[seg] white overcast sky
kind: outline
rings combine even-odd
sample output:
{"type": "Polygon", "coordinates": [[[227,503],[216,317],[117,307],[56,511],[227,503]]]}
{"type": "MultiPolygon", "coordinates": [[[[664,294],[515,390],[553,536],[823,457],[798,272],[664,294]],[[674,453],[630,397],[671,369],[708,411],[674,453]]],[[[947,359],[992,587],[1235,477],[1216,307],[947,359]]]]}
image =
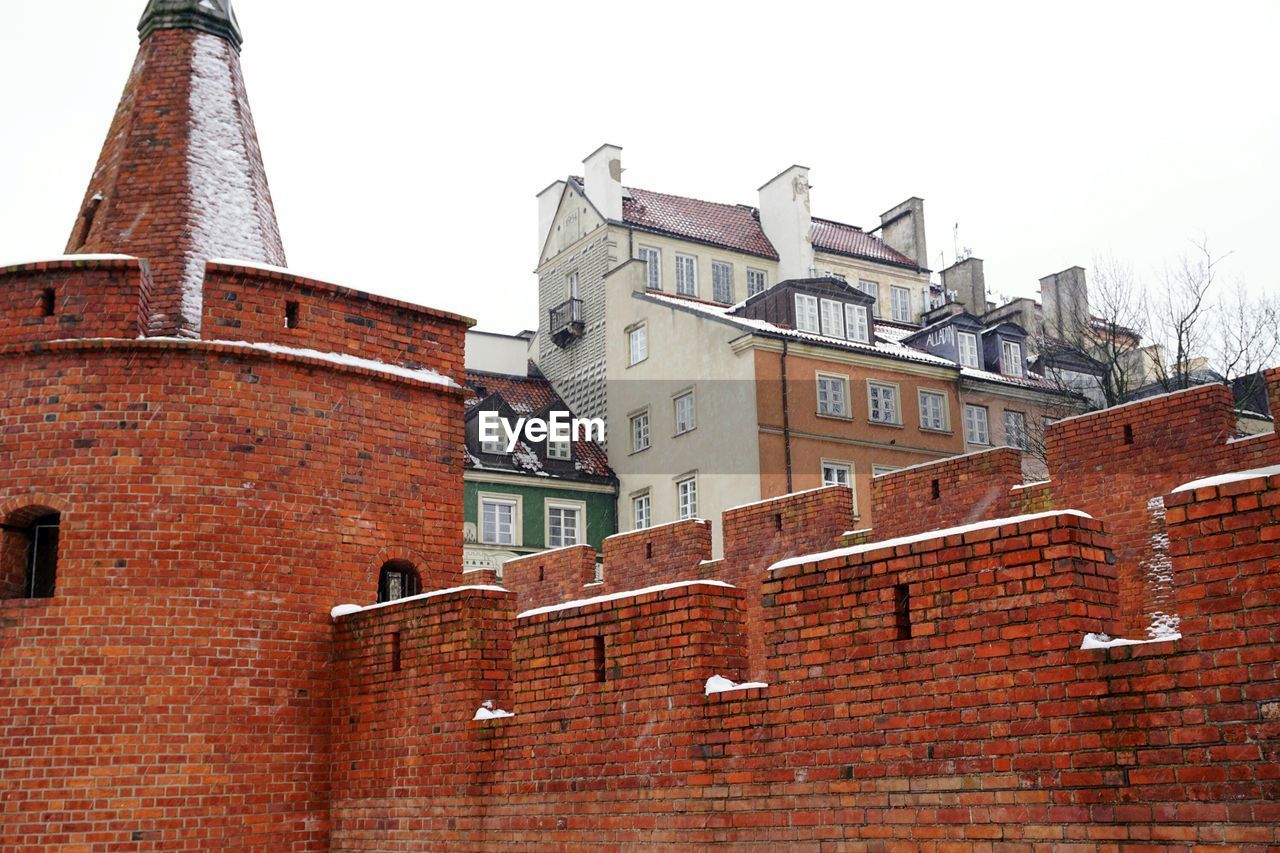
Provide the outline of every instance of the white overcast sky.
{"type": "MultiPolygon", "coordinates": [[[[990,290],[1034,296],[1039,276],[1112,252],[1148,276],[1203,234],[1230,257],[1229,270],[1258,289],[1280,290],[1275,248],[1280,229],[1280,2],[933,3],[917,2],[468,2],[235,0],[246,39],[243,62],[290,266],[302,273],[467,314],[488,330],[513,331],[536,326],[536,193],[554,179],[580,171],[581,159],[604,141],[622,145],[628,185],[728,202],[756,203],[756,187],[793,162],[811,167],[814,214],[870,227],[882,212],[911,194],[925,198],[931,266],[954,259],[953,225],[959,224],[960,243],[985,260],[990,290]]],[[[61,253],[137,48],[135,27],[145,0],[0,0],[0,263],[61,253]]]]}

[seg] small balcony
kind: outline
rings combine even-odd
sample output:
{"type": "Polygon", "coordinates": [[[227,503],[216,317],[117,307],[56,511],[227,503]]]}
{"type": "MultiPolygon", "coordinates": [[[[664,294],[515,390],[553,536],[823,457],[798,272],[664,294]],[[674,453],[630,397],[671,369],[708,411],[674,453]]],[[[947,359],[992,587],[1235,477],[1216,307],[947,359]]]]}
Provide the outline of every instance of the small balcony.
{"type": "Polygon", "coordinates": [[[584,334],[582,299],[570,299],[549,311],[549,329],[553,341],[557,346],[564,348],[584,334]]]}

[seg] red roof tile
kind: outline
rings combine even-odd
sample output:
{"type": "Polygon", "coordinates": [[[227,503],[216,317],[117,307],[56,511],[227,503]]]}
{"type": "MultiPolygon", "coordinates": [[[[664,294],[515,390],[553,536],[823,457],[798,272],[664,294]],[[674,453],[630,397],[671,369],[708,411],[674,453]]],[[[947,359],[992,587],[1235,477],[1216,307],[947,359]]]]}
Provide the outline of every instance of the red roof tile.
{"type": "MultiPolygon", "coordinates": [[[[465,410],[470,412],[490,395],[497,394],[520,416],[536,415],[552,409],[568,411],[568,407],[545,378],[537,377],[523,377],[474,371],[465,371],[465,410]]],[[[574,441],[573,448],[575,468],[580,474],[593,478],[613,478],[604,450],[592,441],[574,441]]],[[[542,470],[530,454],[508,456],[512,466],[529,473],[536,473],[542,470]]],[[[466,466],[475,468],[474,459],[468,458],[466,466]]]]}
{"type": "Polygon", "coordinates": [[[917,264],[906,256],[890,247],[879,238],[867,233],[858,227],[823,219],[812,218],[812,238],[815,249],[828,251],[883,262],[915,268],[917,264]]]}
{"type": "Polygon", "coordinates": [[[755,209],[745,205],[727,205],[628,187],[630,197],[623,200],[623,217],[625,222],[637,228],[680,237],[774,260],[778,259],[777,252],[765,235],[755,215],[755,209]]]}

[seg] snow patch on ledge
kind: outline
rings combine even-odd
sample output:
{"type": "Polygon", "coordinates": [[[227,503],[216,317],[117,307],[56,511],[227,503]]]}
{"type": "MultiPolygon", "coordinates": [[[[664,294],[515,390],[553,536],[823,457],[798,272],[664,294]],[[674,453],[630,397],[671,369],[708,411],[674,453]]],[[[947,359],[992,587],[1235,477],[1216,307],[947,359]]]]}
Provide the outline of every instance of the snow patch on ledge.
{"type": "Polygon", "coordinates": [[[465,591],[492,591],[509,592],[505,587],[489,585],[462,586],[428,592],[417,595],[369,605],[342,604],[335,607],[331,610],[331,617],[336,618],[361,612],[374,610],[396,605],[419,601],[465,591]]]}
{"type": "Polygon", "coordinates": [[[486,700],[476,712],[472,719],[474,721],[480,721],[514,717],[516,714],[495,707],[495,703],[491,700],[486,700]]]}
{"type": "Polygon", "coordinates": [[[1224,474],[1185,483],[1172,490],[1173,494],[1197,490],[1203,488],[1208,488],[1241,481],[1264,478],[1280,475],[1280,465],[1224,474]]]}
{"type": "Polygon", "coordinates": [[[328,353],[312,349],[291,347],[269,343],[223,340],[198,340],[187,338],[143,337],[148,341],[168,341],[188,343],[205,343],[271,353],[316,359],[339,365],[365,369],[385,374],[449,388],[459,388],[453,380],[435,371],[424,368],[418,369],[405,367],[343,353],[328,353]]]}
{"type": "Polygon", "coordinates": [[[1002,518],[880,541],[785,559],[770,566],[769,571],[830,559],[846,557],[921,542],[1052,517],[1064,517],[1071,516],[1092,520],[1092,515],[1076,510],[1062,510],[1002,518]]]}
{"type": "Polygon", "coordinates": [[[1112,638],[1104,633],[1091,633],[1086,634],[1080,647],[1081,650],[1100,649],[1105,649],[1125,646],[1142,645],[1175,641],[1182,638],[1181,633],[1174,633],[1147,639],[1137,640],[1122,638],[1112,638]]]}
{"type": "Polygon", "coordinates": [[[705,695],[710,695],[744,690],[769,687],[768,683],[757,682],[736,683],[717,674],[709,678],[705,685],[705,695]]]}
{"type": "Polygon", "coordinates": [[[0,271],[14,267],[29,266],[39,264],[46,264],[72,262],[127,261],[137,260],[136,256],[120,254],[72,254],[21,261],[6,261],[0,262],[0,271]]]}
{"type": "Polygon", "coordinates": [[[577,608],[592,604],[623,599],[673,589],[697,586],[710,586],[731,589],[735,588],[732,584],[711,580],[699,580],[664,584],[610,594],[593,598],[577,600],[533,609],[518,614],[518,619],[564,610],[577,608]]]}

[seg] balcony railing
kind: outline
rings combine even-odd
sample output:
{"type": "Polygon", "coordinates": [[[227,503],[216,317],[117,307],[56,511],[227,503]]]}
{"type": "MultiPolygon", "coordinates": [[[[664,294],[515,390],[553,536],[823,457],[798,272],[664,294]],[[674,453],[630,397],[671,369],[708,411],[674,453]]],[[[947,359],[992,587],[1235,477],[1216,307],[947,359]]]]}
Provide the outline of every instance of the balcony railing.
{"type": "Polygon", "coordinates": [[[558,346],[565,347],[572,341],[582,336],[584,332],[582,300],[578,299],[570,299],[549,311],[549,329],[554,343],[558,346]]]}

